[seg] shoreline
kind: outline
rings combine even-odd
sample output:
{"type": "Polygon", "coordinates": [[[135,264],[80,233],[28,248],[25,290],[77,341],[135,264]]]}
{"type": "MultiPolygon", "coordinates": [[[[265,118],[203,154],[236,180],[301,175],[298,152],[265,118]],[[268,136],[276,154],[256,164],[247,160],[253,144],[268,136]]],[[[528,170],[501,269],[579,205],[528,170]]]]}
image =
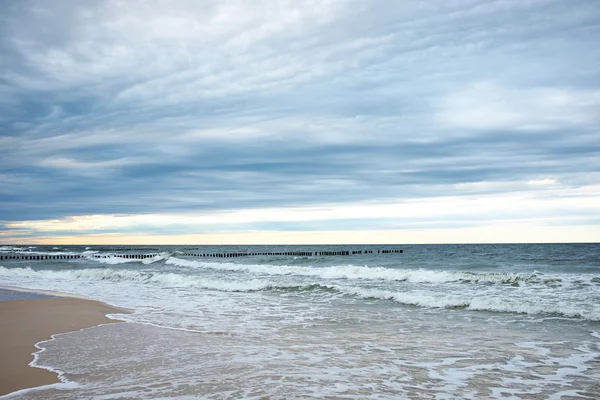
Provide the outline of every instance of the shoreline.
{"type": "Polygon", "coordinates": [[[123,321],[107,318],[107,314],[122,314],[130,311],[108,305],[99,301],[75,297],[66,294],[42,292],[20,288],[5,288],[1,291],[13,291],[18,292],[22,295],[14,299],[8,299],[0,302],[0,319],[2,326],[0,333],[0,397],[20,390],[61,383],[58,373],[45,368],[31,365],[37,358],[34,354],[42,350],[36,344],[53,339],[53,335],[63,334],[110,323],[118,323],[123,321]],[[28,292],[31,296],[27,297],[28,292]]]}

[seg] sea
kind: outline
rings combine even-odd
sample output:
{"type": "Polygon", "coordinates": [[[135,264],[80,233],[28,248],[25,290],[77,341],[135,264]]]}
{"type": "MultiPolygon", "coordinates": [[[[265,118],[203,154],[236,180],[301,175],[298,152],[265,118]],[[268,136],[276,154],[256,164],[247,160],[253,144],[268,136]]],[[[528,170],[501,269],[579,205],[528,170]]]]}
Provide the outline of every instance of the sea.
{"type": "Polygon", "coordinates": [[[529,244],[307,246],[0,246],[0,255],[78,255],[80,259],[0,260],[0,285],[76,294],[132,310],[131,314],[113,315],[126,323],[109,324],[61,335],[37,345],[34,365],[58,372],[62,383],[5,396],[12,399],[488,399],[600,399],[600,244],[529,244]],[[400,249],[404,251],[383,253],[383,249],[400,249]],[[224,257],[203,257],[216,252],[224,257]],[[126,255],[147,255],[138,260],[126,255]],[[343,250],[357,254],[339,255],[343,250]],[[289,255],[302,252],[312,255],[289,255]]]}

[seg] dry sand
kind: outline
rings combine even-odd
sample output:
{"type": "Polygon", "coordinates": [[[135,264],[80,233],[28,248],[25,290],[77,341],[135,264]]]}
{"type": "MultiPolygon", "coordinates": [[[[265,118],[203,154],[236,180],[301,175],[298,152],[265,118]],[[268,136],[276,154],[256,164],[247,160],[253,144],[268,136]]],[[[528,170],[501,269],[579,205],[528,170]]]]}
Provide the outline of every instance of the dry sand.
{"type": "Polygon", "coordinates": [[[33,353],[39,350],[34,345],[39,342],[50,339],[53,334],[69,332],[106,323],[119,322],[107,318],[106,314],[126,312],[96,301],[73,298],[34,298],[24,300],[0,301],[0,396],[17,390],[55,383],[59,382],[57,374],[43,369],[27,366],[33,359],[33,353]]]}

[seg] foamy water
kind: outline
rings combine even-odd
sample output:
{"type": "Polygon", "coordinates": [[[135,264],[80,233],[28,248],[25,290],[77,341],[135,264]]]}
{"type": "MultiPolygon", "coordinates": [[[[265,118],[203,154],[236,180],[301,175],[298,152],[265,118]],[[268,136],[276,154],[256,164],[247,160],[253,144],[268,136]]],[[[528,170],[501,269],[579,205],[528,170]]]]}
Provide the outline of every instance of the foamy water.
{"type": "MultiPolygon", "coordinates": [[[[363,399],[434,398],[439,399],[522,398],[600,398],[600,245],[526,245],[522,246],[404,246],[405,254],[376,254],[342,257],[254,257],[216,260],[182,256],[186,249],[166,247],[150,252],[159,256],[138,261],[116,257],[127,249],[62,247],[0,248],[0,252],[25,252],[85,254],[86,258],[74,260],[0,261],[0,284],[73,293],[135,310],[135,314],[120,316],[130,323],[105,326],[68,334],[42,344],[36,363],[62,372],[65,386],[18,394],[15,398],[98,399],[135,398],[344,398],[363,399]]],[[[224,252],[240,250],[229,246],[224,252]]]]}

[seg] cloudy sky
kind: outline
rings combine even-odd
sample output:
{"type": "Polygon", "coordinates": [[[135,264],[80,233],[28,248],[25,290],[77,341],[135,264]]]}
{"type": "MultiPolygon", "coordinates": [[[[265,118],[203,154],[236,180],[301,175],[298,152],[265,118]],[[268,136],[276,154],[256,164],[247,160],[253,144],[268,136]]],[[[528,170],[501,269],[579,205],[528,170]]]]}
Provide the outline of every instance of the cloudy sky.
{"type": "Polygon", "coordinates": [[[596,0],[284,0],[104,1],[26,0],[0,2],[0,243],[368,243],[600,241],[600,3],[596,0]]]}

